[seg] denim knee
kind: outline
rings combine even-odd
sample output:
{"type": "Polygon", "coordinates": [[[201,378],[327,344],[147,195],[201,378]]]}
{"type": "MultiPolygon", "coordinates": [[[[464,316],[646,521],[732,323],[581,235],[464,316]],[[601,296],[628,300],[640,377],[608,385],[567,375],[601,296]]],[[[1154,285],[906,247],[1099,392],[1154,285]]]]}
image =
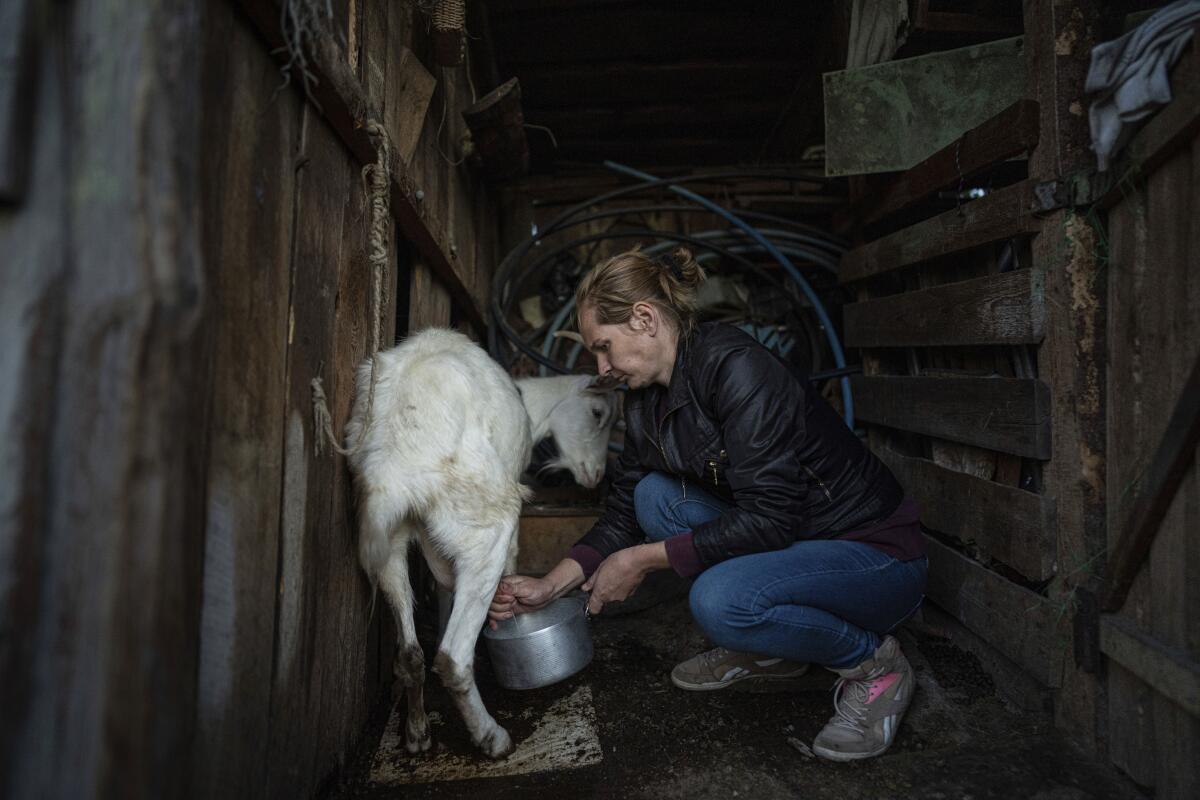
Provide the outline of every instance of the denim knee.
{"type": "Polygon", "coordinates": [[[741,596],[737,589],[721,578],[719,569],[713,568],[702,573],[695,579],[689,594],[689,606],[694,619],[708,637],[718,644],[726,646],[735,629],[752,623],[755,615],[743,606],[749,598],[741,596]]]}
{"type": "Polygon", "coordinates": [[[635,515],[641,528],[648,538],[654,541],[661,541],[676,534],[671,509],[672,503],[682,494],[678,480],[660,472],[650,472],[639,481],[634,490],[635,515]]]}

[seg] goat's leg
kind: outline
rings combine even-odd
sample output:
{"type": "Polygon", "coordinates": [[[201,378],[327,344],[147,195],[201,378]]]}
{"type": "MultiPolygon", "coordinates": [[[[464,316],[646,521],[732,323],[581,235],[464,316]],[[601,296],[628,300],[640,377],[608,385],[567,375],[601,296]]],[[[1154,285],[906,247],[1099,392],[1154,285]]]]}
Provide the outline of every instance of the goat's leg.
{"type": "Polygon", "coordinates": [[[421,535],[419,540],[422,552],[429,568],[437,584],[438,622],[438,641],[442,640],[452,608],[453,594],[455,583],[453,565],[435,546],[428,535],[421,535]]]}
{"type": "Polygon", "coordinates": [[[434,664],[434,669],[455,700],[474,742],[488,755],[494,758],[504,757],[514,750],[510,735],[494,720],[483,705],[474,678],[474,654],[476,642],[485,620],[487,610],[503,570],[510,540],[515,534],[515,520],[493,529],[462,530],[458,535],[477,546],[466,547],[454,556],[456,579],[453,609],[434,664]]]}
{"type": "Polygon", "coordinates": [[[429,750],[431,740],[423,696],[425,668],[424,656],[417,639],[413,613],[413,599],[408,567],[408,547],[413,531],[411,522],[406,521],[400,524],[403,532],[393,540],[393,550],[379,576],[379,584],[393,609],[399,640],[394,665],[394,675],[396,682],[404,687],[407,695],[407,717],[405,733],[405,747],[411,753],[429,750]]]}

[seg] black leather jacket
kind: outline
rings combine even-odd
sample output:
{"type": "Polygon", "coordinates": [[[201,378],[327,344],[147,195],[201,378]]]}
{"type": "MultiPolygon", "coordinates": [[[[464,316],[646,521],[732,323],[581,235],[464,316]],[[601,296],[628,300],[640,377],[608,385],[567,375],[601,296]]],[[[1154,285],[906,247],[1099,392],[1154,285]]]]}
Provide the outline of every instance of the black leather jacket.
{"type": "Polygon", "coordinates": [[[725,324],[704,323],[680,344],[669,387],[654,386],[629,392],[625,403],[626,434],[624,448],[603,515],[579,543],[593,548],[605,556],[645,540],[634,513],[633,488],[651,470],[673,474],[733,504],[735,509],[693,530],[693,542],[704,568],[735,556],[784,548],[803,538],[832,538],[886,517],[899,506],[904,493],[891,472],[859,440],[805,379],[746,333],[725,324]]]}

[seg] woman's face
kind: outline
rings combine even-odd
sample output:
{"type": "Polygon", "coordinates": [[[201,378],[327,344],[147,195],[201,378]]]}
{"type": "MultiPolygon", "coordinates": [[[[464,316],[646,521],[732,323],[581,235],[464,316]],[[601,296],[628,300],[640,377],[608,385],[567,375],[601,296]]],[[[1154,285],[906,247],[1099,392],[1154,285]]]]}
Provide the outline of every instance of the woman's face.
{"type": "Polygon", "coordinates": [[[625,323],[611,324],[600,324],[592,307],[584,305],[580,314],[580,332],[585,345],[596,358],[599,374],[617,379],[633,389],[643,388],[653,383],[668,385],[675,358],[675,338],[664,325],[656,309],[647,303],[635,304],[633,315],[625,323]]]}

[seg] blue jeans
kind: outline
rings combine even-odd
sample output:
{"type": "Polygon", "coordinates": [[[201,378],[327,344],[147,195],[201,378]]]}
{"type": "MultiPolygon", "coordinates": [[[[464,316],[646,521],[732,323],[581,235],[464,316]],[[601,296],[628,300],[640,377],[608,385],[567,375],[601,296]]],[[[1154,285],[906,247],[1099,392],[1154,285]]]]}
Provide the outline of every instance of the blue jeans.
{"type": "MultiPolygon", "coordinates": [[[[803,539],[784,549],[740,556],[718,563],[696,577],[689,596],[692,615],[711,641],[729,649],[843,669],[853,667],[872,656],[886,634],[914,613],[920,605],[926,582],[927,558],[902,562],[865,543],[843,540],[803,539]]],[[[660,472],[652,472],[640,481],[633,492],[638,523],[651,541],[660,541],[685,532],[726,512],[731,506],[694,485],[660,472]]]]}

